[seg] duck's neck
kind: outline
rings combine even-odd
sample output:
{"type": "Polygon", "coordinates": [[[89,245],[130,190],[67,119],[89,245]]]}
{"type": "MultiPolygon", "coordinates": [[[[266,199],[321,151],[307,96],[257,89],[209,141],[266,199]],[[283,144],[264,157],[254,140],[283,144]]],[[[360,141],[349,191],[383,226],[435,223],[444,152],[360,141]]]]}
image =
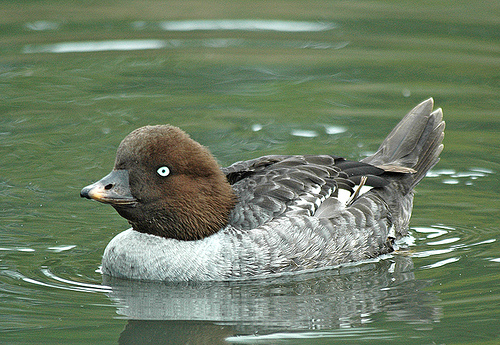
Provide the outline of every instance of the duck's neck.
{"type": "Polygon", "coordinates": [[[177,198],[183,202],[175,203],[153,204],[140,209],[141,210],[122,209],[115,207],[120,214],[129,221],[134,230],[144,233],[148,233],[153,235],[180,240],[198,240],[214,234],[227,225],[231,211],[235,206],[237,199],[231,186],[227,181],[224,174],[223,179],[216,182],[212,185],[213,189],[208,192],[202,193],[197,193],[186,195],[185,198],[177,198]]]}
{"type": "Polygon", "coordinates": [[[134,230],[144,233],[147,233],[161,237],[187,241],[194,240],[200,240],[217,232],[226,226],[228,221],[228,217],[230,210],[226,212],[217,212],[220,214],[213,214],[208,218],[203,215],[199,215],[187,214],[183,212],[167,212],[159,214],[136,221],[128,221],[134,230]]]}

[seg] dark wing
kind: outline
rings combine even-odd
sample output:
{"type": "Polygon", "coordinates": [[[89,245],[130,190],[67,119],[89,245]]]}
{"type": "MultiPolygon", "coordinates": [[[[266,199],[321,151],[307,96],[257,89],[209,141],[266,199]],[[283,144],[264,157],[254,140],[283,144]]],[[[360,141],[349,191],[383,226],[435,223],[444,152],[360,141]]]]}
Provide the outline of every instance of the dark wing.
{"type": "Polygon", "coordinates": [[[237,195],[239,200],[231,215],[230,225],[242,229],[252,229],[282,215],[300,215],[313,216],[323,202],[322,213],[329,215],[325,210],[335,210],[339,189],[347,190],[352,194],[356,185],[360,182],[362,175],[367,177],[365,184],[375,187],[385,186],[388,182],[382,175],[384,170],[365,163],[348,161],[338,156],[322,155],[287,156],[273,155],[235,163],[223,170],[237,195]]]}

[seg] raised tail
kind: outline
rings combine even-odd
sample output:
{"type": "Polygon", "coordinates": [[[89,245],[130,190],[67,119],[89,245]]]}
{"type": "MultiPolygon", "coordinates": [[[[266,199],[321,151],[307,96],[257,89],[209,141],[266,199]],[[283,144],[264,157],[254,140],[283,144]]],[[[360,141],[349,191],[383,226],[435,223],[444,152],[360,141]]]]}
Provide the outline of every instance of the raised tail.
{"type": "Polygon", "coordinates": [[[371,164],[381,168],[388,172],[395,172],[410,173],[411,178],[405,180],[405,186],[406,192],[411,191],[423,178],[426,174],[439,160],[439,156],[443,148],[442,141],[444,137],[445,122],[441,120],[443,116],[441,108],[432,111],[434,102],[431,97],[418,105],[409,112],[397,125],[386,138],[382,143],[376,153],[362,160],[363,162],[371,164]]]}

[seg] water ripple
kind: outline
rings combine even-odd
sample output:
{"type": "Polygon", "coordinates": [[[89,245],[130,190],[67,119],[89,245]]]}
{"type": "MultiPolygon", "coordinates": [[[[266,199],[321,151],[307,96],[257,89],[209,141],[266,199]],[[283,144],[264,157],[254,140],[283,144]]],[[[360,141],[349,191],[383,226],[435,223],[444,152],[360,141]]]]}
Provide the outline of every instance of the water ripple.
{"type": "Polygon", "coordinates": [[[453,169],[447,169],[431,170],[427,173],[426,177],[433,178],[442,178],[442,183],[452,185],[460,184],[461,182],[468,186],[473,185],[473,181],[478,179],[495,173],[493,170],[485,168],[476,167],[472,167],[467,171],[457,171],[453,169]]]}
{"type": "Polygon", "coordinates": [[[459,261],[460,258],[456,257],[452,257],[452,258],[445,259],[431,264],[420,267],[423,269],[435,268],[443,266],[447,264],[459,261]]]}
{"type": "MultiPolygon", "coordinates": [[[[423,246],[432,246],[434,247],[445,246],[444,248],[423,250],[410,254],[414,258],[424,258],[437,256],[439,261],[421,266],[422,269],[428,269],[435,268],[459,261],[461,257],[446,257],[447,254],[458,251],[467,251],[474,247],[489,244],[496,242],[496,238],[493,238],[477,241],[470,243],[464,243],[466,239],[456,236],[458,231],[456,228],[442,225],[433,225],[430,227],[415,227],[411,229],[417,233],[425,235],[423,246]],[[454,234],[455,236],[437,240],[437,238],[448,235],[449,234],[454,234]],[[445,258],[438,258],[443,255],[445,256],[445,258]],[[425,241],[430,239],[436,239],[431,241],[425,241]]],[[[408,240],[404,241],[409,246],[415,246],[416,238],[410,235],[408,240]]]]}
{"type": "Polygon", "coordinates": [[[364,327],[362,328],[350,328],[334,330],[330,331],[312,332],[275,333],[263,335],[244,335],[228,337],[225,340],[230,343],[246,344],[250,344],[266,342],[293,340],[316,339],[329,339],[333,338],[338,339],[351,339],[355,337],[366,340],[373,339],[394,339],[400,336],[385,330],[368,327],[364,327]]]}
{"type": "Polygon", "coordinates": [[[53,289],[74,291],[78,292],[103,293],[111,292],[111,288],[107,286],[80,282],[66,279],[60,277],[51,272],[47,267],[41,267],[40,272],[46,277],[50,279],[47,281],[41,281],[43,280],[28,277],[21,273],[16,271],[8,270],[3,270],[2,275],[18,280],[21,280],[27,283],[39,286],[48,287],[53,289]]]}
{"type": "Polygon", "coordinates": [[[71,287],[71,289],[75,291],[94,292],[107,292],[111,291],[111,288],[107,286],[80,282],[66,279],[60,277],[51,272],[47,267],[41,269],[42,273],[49,278],[62,283],[66,284],[71,287]]]}
{"type": "Polygon", "coordinates": [[[347,46],[350,42],[324,42],[289,40],[261,40],[239,39],[215,38],[208,39],[172,39],[168,40],[148,39],[124,40],[88,41],[63,42],[51,44],[28,44],[23,47],[22,52],[26,54],[43,53],[76,53],[89,52],[122,51],[151,50],[164,49],[199,48],[277,48],[300,49],[341,49],[347,46]]]}

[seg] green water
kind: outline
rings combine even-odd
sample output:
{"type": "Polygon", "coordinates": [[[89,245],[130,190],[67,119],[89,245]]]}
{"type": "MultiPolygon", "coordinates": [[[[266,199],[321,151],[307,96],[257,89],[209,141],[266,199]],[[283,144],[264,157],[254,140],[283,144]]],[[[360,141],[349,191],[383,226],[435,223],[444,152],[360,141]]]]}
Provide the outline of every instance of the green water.
{"type": "Polygon", "coordinates": [[[500,171],[500,26],[498,1],[236,1],[228,3],[209,1],[96,1],[0,1],[0,342],[6,344],[366,344],[494,344],[500,342],[500,192],[498,175],[500,171]],[[369,263],[266,281],[227,284],[179,285],[104,280],[98,269],[103,249],[111,238],[128,226],[110,207],[79,198],[79,189],[110,172],[118,142],[133,129],[148,124],[170,123],[182,128],[213,151],[222,165],[271,153],[329,153],[359,159],[374,151],[382,139],[408,110],[431,95],[443,110],[447,126],[441,162],[418,187],[411,227],[410,250],[369,263]]]}

